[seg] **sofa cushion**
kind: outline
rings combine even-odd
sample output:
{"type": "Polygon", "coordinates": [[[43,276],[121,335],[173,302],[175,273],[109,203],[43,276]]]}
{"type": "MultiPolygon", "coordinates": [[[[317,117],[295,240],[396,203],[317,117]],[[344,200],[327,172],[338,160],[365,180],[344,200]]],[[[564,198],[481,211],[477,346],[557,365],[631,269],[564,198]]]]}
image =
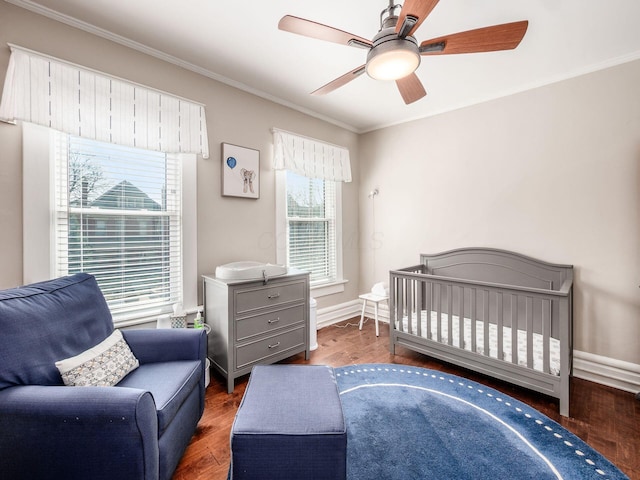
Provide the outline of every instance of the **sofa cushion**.
{"type": "Polygon", "coordinates": [[[118,387],[129,387],[149,391],[153,396],[158,414],[158,428],[160,437],[171,422],[186,399],[193,390],[198,388],[198,384],[203,373],[201,367],[201,360],[185,360],[181,361],[162,362],[142,364],[118,383],[118,387]]]}
{"type": "Polygon", "coordinates": [[[95,346],[73,357],[55,362],[65,385],[72,386],[114,386],[119,382],[130,372],[140,365],[119,330],[115,330],[110,336],[95,346]]]}
{"type": "Polygon", "coordinates": [[[55,365],[56,361],[76,355],[108,337],[113,331],[112,317],[105,300],[93,276],[83,273],[0,292],[0,389],[18,385],[62,385],[63,381],[55,365]]]}

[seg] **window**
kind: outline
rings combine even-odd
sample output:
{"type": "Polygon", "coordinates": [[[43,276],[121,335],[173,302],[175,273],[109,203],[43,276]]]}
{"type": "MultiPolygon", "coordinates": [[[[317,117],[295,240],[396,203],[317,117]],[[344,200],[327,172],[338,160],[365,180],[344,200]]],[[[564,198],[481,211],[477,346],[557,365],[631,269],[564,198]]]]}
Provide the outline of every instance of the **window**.
{"type": "Polygon", "coordinates": [[[37,258],[25,263],[25,279],[37,280],[84,271],[95,276],[111,310],[116,325],[122,326],[156,319],[159,314],[171,312],[174,303],[183,303],[188,309],[196,306],[197,292],[195,232],[195,155],[175,155],[83,139],[25,123],[25,260],[39,246],[26,243],[27,231],[42,232],[42,222],[27,221],[27,212],[39,207],[35,198],[27,198],[32,194],[43,199],[48,196],[35,191],[36,186],[29,187],[31,176],[42,176],[42,165],[36,166],[38,159],[29,159],[33,144],[44,140],[48,143],[50,188],[49,199],[51,217],[48,234],[41,235],[48,243],[48,272],[38,271],[37,258]]]}
{"type": "Polygon", "coordinates": [[[315,284],[332,282],[336,280],[336,228],[335,215],[336,189],[335,182],[309,178],[287,171],[286,176],[287,220],[287,264],[296,268],[310,272],[310,281],[315,284]]]}
{"type": "Polygon", "coordinates": [[[310,272],[311,288],[315,297],[344,291],[344,280],[342,274],[341,219],[341,183],[351,181],[351,173],[349,152],[346,148],[274,128],[274,152],[273,165],[276,172],[276,215],[277,261],[310,272]]]}
{"type": "MultiPolygon", "coordinates": [[[[277,172],[279,198],[283,200],[277,211],[283,218],[278,223],[281,227],[278,237],[285,240],[279,249],[278,263],[285,263],[291,267],[310,272],[310,281],[312,288],[342,282],[341,248],[339,244],[340,232],[340,212],[341,182],[307,177],[285,170],[277,172]]],[[[326,293],[334,293],[341,289],[326,293]]]]}
{"type": "Polygon", "coordinates": [[[85,271],[95,276],[116,321],[139,316],[167,305],[182,303],[180,248],[181,222],[181,178],[180,161],[175,155],[109,144],[58,133],[56,137],[55,173],[56,235],[56,277],[85,271]]]}

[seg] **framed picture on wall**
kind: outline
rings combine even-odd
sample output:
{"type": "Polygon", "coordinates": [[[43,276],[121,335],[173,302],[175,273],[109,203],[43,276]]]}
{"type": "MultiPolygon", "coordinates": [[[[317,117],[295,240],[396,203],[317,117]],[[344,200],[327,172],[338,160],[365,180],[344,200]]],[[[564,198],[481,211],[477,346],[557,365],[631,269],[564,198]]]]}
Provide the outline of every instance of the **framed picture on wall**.
{"type": "Polygon", "coordinates": [[[260,171],[259,150],[252,149],[226,143],[222,143],[222,195],[255,199],[258,199],[260,194],[260,171]]]}

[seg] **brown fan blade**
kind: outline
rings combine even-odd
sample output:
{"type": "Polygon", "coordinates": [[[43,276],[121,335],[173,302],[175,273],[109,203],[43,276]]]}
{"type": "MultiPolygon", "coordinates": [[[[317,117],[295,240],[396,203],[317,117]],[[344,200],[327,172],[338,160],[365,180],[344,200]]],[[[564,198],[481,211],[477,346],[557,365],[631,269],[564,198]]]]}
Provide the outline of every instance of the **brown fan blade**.
{"type": "Polygon", "coordinates": [[[286,15],[279,21],[278,28],[281,30],[309,37],[341,44],[366,48],[372,46],[372,41],[335,28],[324,25],[319,23],[294,16],[286,15]]]}
{"type": "Polygon", "coordinates": [[[396,84],[405,103],[406,104],[410,104],[426,96],[426,92],[421,82],[415,73],[413,73],[403,78],[396,80],[396,84]]]}
{"type": "Polygon", "coordinates": [[[521,21],[511,23],[496,25],[458,33],[424,41],[420,45],[420,54],[425,55],[452,54],[485,52],[514,49],[518,46],[525,34],[528,26],[528,21],[521,21]]]}
{"type": "Polygon", "coordinates": [[[400,33],[403,24],[408,14],[418,20],[408,32],[407,35],[412,35],[431,12],[439,2],[439,0],[404,0],[402,7],[396,26],[396,33],[400,33]]]}
{"type": "Polygon", "coordinates": [[[320,95],[324,95],[331,92],[353,80],[362,74],[365,70],[365,65],[361,65],[355,69],[339,77],[325,85],[312,92],[311,95],[319,96],[320,95]]]}

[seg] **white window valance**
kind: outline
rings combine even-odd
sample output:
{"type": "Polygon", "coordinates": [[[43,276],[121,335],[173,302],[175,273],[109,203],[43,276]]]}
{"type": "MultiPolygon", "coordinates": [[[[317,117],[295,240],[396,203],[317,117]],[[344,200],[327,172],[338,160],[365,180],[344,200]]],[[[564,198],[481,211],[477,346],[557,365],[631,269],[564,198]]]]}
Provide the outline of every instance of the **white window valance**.
{"type": "Polygon", "coordinates": [[[7,121],[23,120],[77,136],[110,143],[170,153],[191,153],[200,154],[205,158],[209,157],[205,106],[179,97],[16,46],[10,44],[11,54],[0,105],[0,120],[7,121]]]}
{"type": "Polygon", "coordinates": [[[277,129],[273,129],[274,143],[274,170],[288,170],[307,177],[346,182],[352,182],[349,152],[347,148],[342,147],[277,129]]]}

